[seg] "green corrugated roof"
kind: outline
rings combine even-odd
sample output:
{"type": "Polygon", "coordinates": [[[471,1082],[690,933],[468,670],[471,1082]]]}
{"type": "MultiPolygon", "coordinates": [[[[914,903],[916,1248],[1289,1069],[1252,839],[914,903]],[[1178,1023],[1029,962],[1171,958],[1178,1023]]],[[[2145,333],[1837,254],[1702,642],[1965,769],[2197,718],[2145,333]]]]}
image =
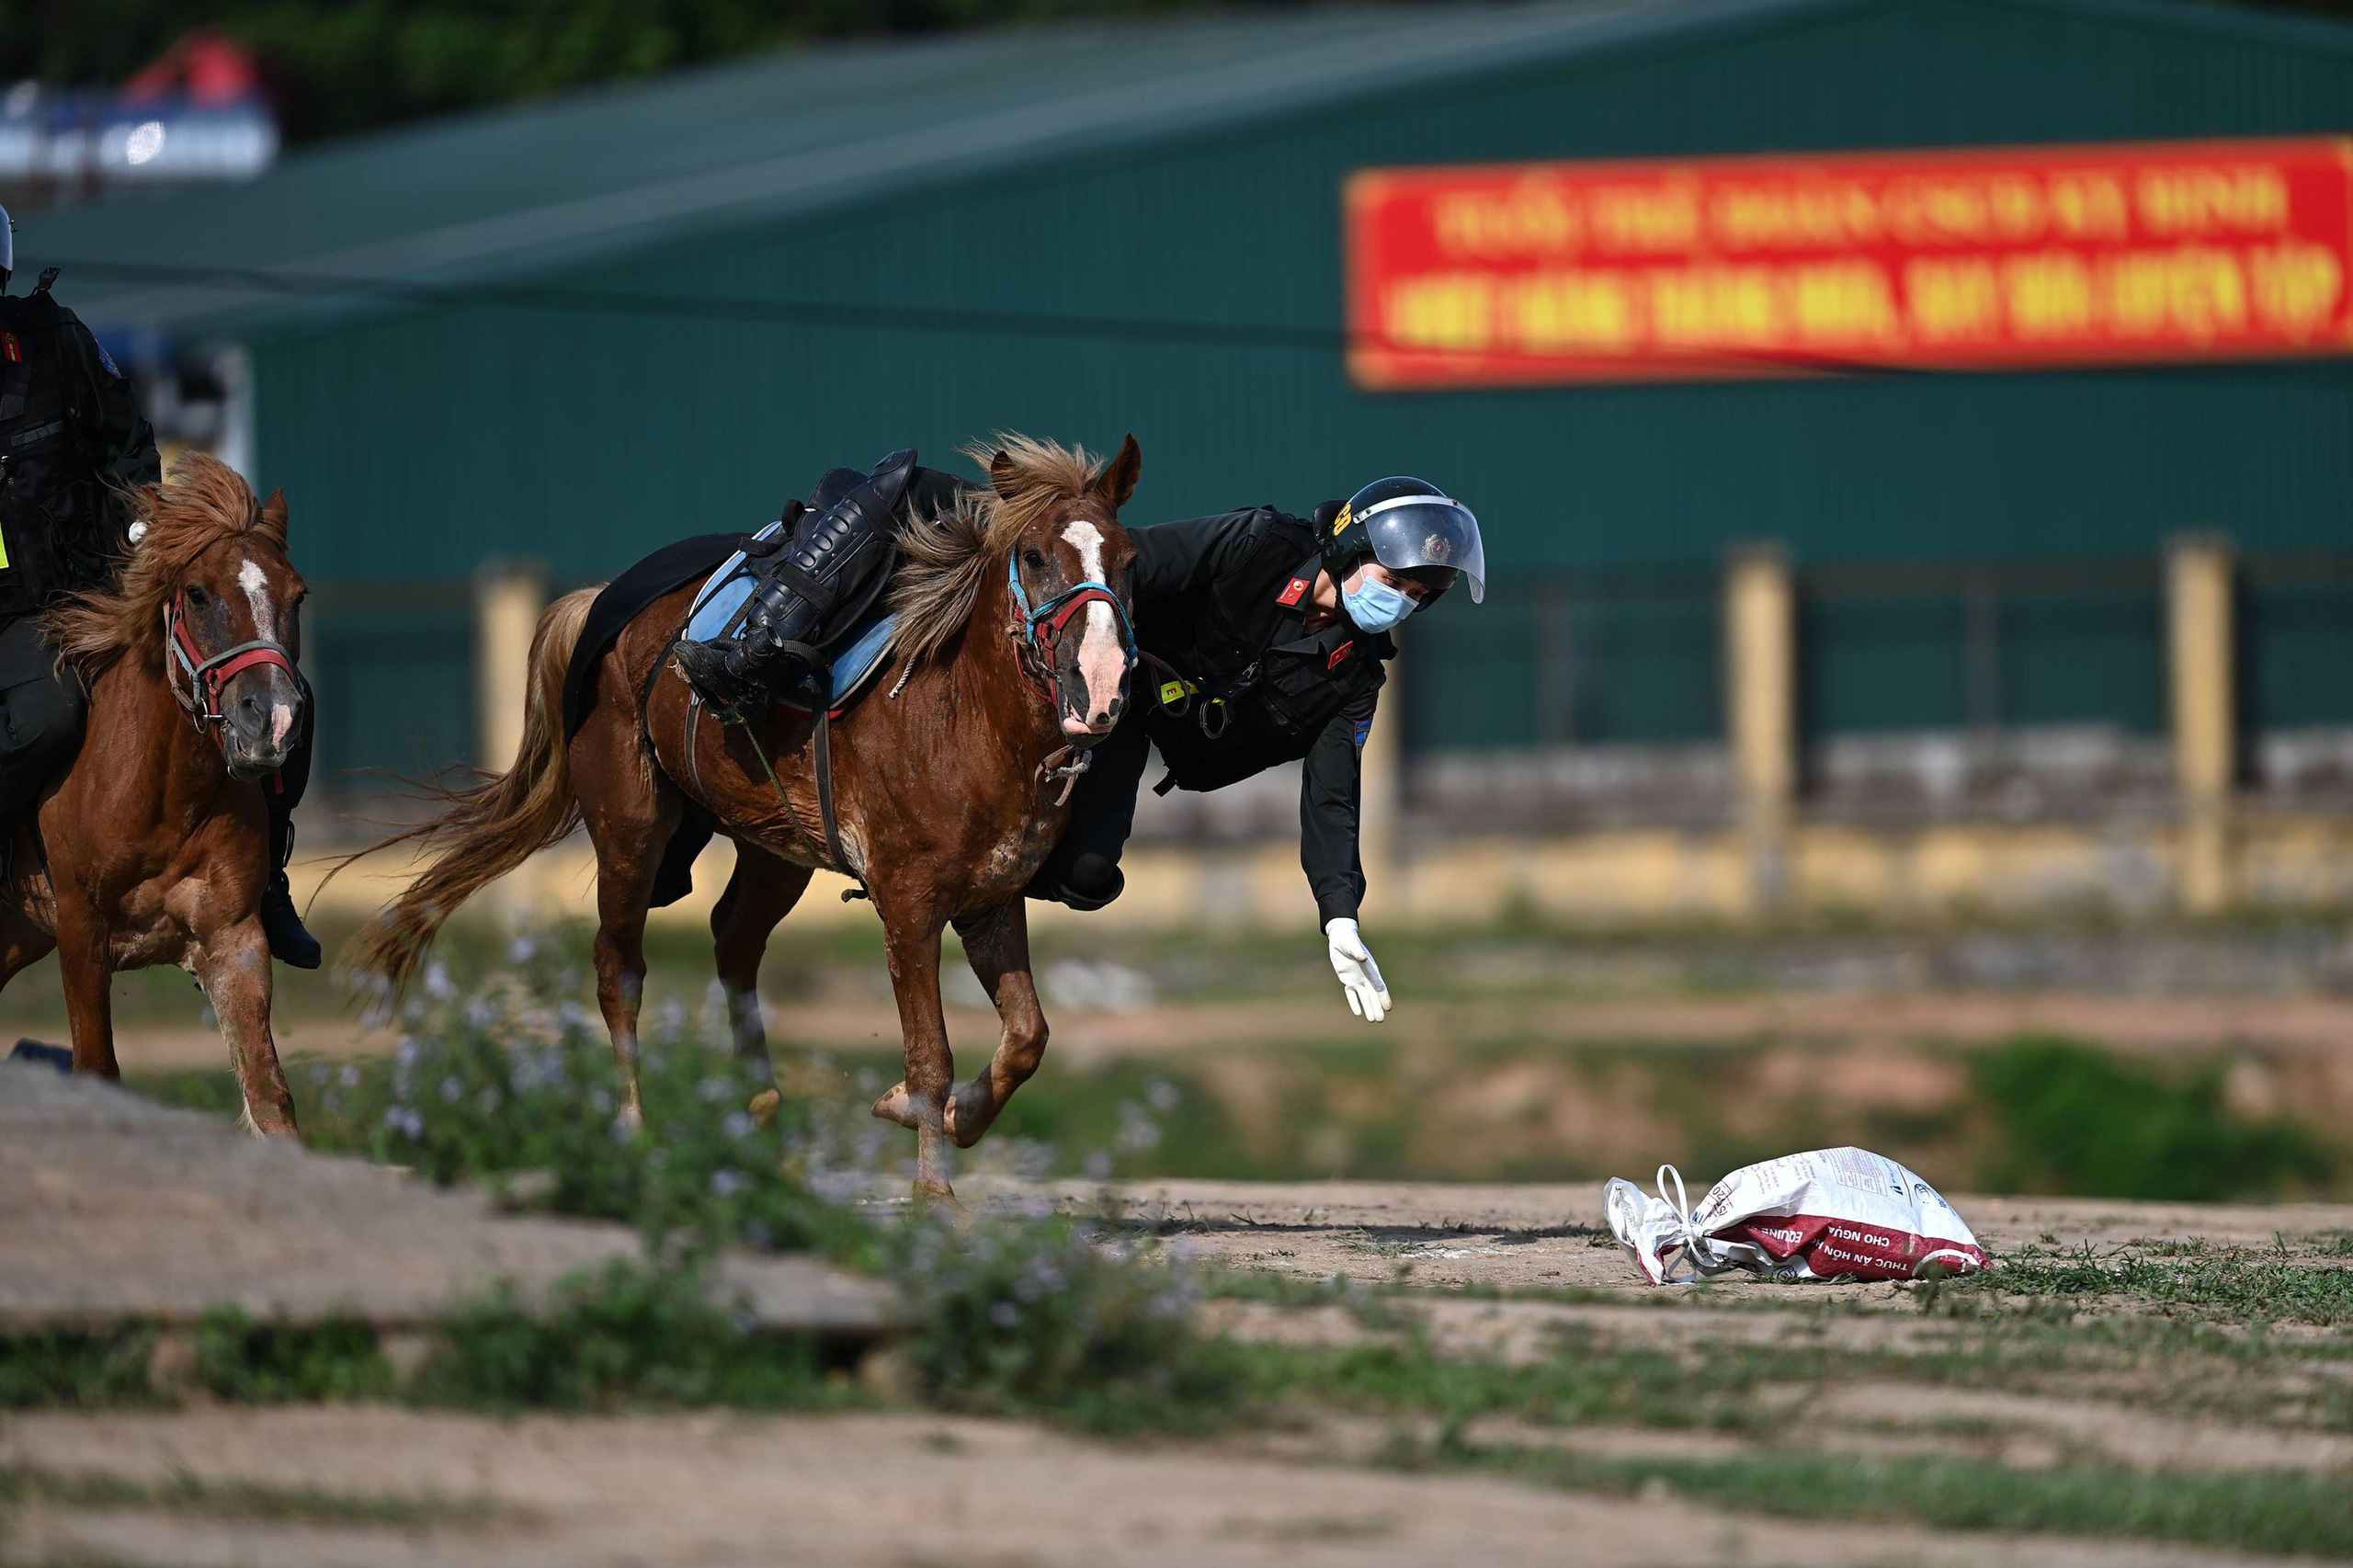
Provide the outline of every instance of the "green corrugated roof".
{"type": "MultiPolygon", "coordinates": [[[[1270,15],[1017,29],[948,39],[834,44],[303,149],[249,184],[119,198],[28,218],[17,243],[25,272],[54,259],[435,284],[515,278],[811,212],[1039,160],[1313,110],[1350,97],[1407,89],[1573,53],[1673,42],[1687,31],[1775,25],[1871,0],[1549,0],[1546,4],[1374,9],[1324,7],[1270,15]]],[[[104,277],[86,265],[64,291],[86,318],[115,328],[226,334],[369,306],[364,295],[104,277]]],[[[2298,46],[2353,48],[2353,28],[2167,0],[1993,0],[2130,25],[2271,32],[2298,46]]]]}

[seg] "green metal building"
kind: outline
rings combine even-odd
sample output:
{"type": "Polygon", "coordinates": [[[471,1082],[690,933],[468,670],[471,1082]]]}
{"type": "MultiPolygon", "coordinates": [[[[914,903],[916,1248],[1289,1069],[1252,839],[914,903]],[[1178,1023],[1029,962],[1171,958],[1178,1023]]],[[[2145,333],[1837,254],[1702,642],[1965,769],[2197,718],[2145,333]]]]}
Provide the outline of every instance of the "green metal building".
{"type": "Polygon", "coordinates": [[[1358,391],[1339,353],[1342,181],[1364,165],[2114,141],[2353,131],[2353,27],[2164,0],[1587,0],[1571,4],[1300,12],[826,48],[303,151],[250,186],[67,210],[25,226],[22,260],[66,266],[60,293],[100,326],[142,341],[235,346],[240,452],[259,482],[289,490],[301,565],[323,592],[311,657],[324,698],[323,767],[414,767],[471,750],[467,581],[483,561],[532,557],[561,585],[600,578],[678,534],[759,523],[824,468],[915,442],[933,458],[999,426],[1108,447],[1133,429],[1147,459],[1132,521],[1275,501],[1300,510],[1386,472],[1421,472],[1470,499],[1485,523],[1500,591],[1414,629],[1406,676],[1410,754],[1710,745],[1722,731],[1716,578],[1736,541],[1779,540],[1801,571],[1800,726],[1816,750],[1871,735],[2073,729],[2115,736],[2122,756],[2165,720],[2157,552],[2182,530],[2226,532],[2242,551],[2242,717],[2252,736],[2353,730],[2353,358],[2028,373],[1880,375],[1422,393],[1358,391]]]}

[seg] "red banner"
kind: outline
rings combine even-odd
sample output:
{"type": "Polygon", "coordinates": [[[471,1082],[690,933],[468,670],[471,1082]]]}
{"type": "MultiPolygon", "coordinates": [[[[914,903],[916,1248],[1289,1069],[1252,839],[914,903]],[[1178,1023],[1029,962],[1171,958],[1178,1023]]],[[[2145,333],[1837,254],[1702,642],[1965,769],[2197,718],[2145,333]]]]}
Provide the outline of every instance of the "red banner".
{"type": "Polygon", "coordinates": [[[1993,369],[2353,351],[2353,140],[2317,138],[1809,156],[1370,170],[1353,176],[1345,190],[1350,369],[1362,386],[1394,389],[1678,377],[1759,376],[1874,368],[1993,369]]]}

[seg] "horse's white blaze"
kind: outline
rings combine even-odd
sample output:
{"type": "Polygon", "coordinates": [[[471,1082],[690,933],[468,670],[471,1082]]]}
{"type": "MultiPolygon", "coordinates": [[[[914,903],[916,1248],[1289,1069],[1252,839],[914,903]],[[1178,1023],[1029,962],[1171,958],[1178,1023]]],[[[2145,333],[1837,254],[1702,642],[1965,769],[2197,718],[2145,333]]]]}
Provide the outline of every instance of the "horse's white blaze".
{"type": "MultiPolygon", "coordinates": [[[[274,609],[267,596],[267,578],[262,568],[249,557],[241,562],[237,581],[246,595],[252,610],[256,640],[267,642],[277,641],[274,609]]],[[[273,704],[270,716],[270,744],[281,747],[285,745],[295,721],[294,710],[283,701],[273,704]]]]}
{"type": "MultiPolygon", "coordinates": [[[[1126,670],[1125,653],[1119,638],[1117,619],[1111,606],[1098,600],[1086,604],[1078,662],[1080,673],[1086,685],[1086,711],[1076,716],[1075,726],[1065,715],[1065,728],[1084,731],[1118,699],[1126,670]]],[[[1079,554],[1083,578],[1098,583],[1104,580],[1103,534],[1096,525],[1084,519],[1074,519],[1063,535],[1079,554]]]]}
{"type": "Polygon", "coordinates": [[[252,559],[245,559],[241,563],[237,580],[246,596],[252,609],[256,639],[275,641],[274,612],[267,596],[267,580],[265,572],[252,559]]]}

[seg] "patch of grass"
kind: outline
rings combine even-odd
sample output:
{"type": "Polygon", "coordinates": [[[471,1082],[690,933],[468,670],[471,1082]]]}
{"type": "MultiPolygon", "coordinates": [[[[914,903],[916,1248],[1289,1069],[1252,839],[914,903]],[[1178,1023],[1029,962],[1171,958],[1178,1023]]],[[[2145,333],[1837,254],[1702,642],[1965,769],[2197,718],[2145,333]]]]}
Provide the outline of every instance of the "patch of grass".
{"type": "Polygon", "coordinates": [[[0,1467],[0,1513],[31,1503],[49,1503],[74,1508],[160,1510],[216,1519],[293,1524],[357,1525],[412,1529],[442,1526],[478,1526],[494,1520],[500,1511],[487,1499],[453,1499],[432,1494],[403,1494],[356,1493],[309,1487],[285,1487],[248,1481],[208,1481],[183,1471],[163,1483],[145,1483],[126,1478],[76,1474],[28,1467],[0,1467]]]}
{"type": "Polygon", "coordinates": [[[1411,1466],[1467,1466],[1578,1490],[1646,1495],[1661,1483],[1691,1499],[1731,1509],[1809,1519],[1901,1522],[1938,1528],[2160,1540],[2336,1559],[2353,1553],[2353,1493],[2335,1475],[2300,1472],[2150,1472],[2097,1465],[2029,1471],[1979,1461],[1912,1455],[1889,1460],[1845,1453],[1779,1452],[1706,1460],[1616,1460],[1528,1447],[1474,1446],[1440,1442],[1398,1446],[1392,1460],[1411,1466]]]}
{"type": "Polygon", "coordinates": [[[563,1283],[547,1306],[534,1310],[503,1289],[461,1310],[442,1324],[440,1343],[409,1391],[418,1403],[503,1411],[541,1407],[574,1411],[631,1406],[729,1406],[768,1410],[838,1408],[861,1402],[860,1391],[809,1340],[761,1333],[748,1313],[714,1305],[699,1271],[619,1261],[563,1283]]]}
{"type": "Polygon", "coordinates": [[[1011,1415],[1045,1415],[1096,1432],[1205,1431],[1225,1425],[1237,1413],[1245,1387],[1237,1346],[1199,1330],[1194,1310],[1200,1294],[1189,1273],[1140,1257],[1138,1244],[1068,1215],[1049,1215],[963,1229],[922,1221],[892,1237],[891,1274],[902,1288],[911,1326],[901,1343],[925,1402],[944,1408],[1011,1415]]]}
{"type": "Polygon", "coordinates": [[[216,1397],[244,1403],[383,1398],[393,1391],[396,1378],[374,1328],[355,1317],[338,1316],[313,1325],[257,1324],[235,1308],[218,1308],[205,1315],[196,1335],[193,1381],[216,1397]]]}
{"type": "Polygon", "coordinates": [[[1258,1402],[1431,1418],[1450,1431],[1483,1417],[1508,1416],[1547,1426],[1597,1423],[1732,1430],[1754,1429],[1761,1418],[1752,1397],[1768,1381],[1794,1376],[1789,1360],[1731,1346],[1696,1356],[1661,1349],[1600,1346],[1582,1335],[1565,1334],[1553,1355],[1525,1362],[1440,1355],[1420,1334],[1408,1333],[1356,1345],[1310,1347],[1253,1343],[1242,1349],[1252,1394],[1258,1402]]]}
{"type": "Polygon", "coordinates": [[[1987,1190],[2195,1201],[2262,1197],[2318,1187],[2330,1176],[2330,1154],[2313,1132],[2283,1119],[2251,1122],[2228,1116],[2221,1091],[2223,1063],[2208,1061],[2177,1082],[2146,1065],[2093,1046],[2058,1039],[2026,1037],[1974,1058],[1970,1067],[1974,1091],[1993,1125],[1993,1142],[1982,1160],[1977,1182],[1987,1190]]]}
{"type": "Polygon", "coordinates": [[[51,1330],[0,1334],[0,1409],[46,1407],[93,1408],[155,1403],[158,1397],[150,1375],[157,1335],[150,1324],[130,1323],[95,1331],[51,1330]]]}
{"type": "Polygon", "coordinates": [[[2353,1269],[2296,1263],[2280,1255],[2252,1254],[2208,1248],[2186,1249],[2170,1257],[2152,1257],[2127,1251],[2100,1256],[2087,1247],[2070,1252],[2031,1250],[2002,1258],[1999,1268],[1942,1286],[1955,1295],[2018,1295],[2071,1298],[2124,1297],[2141,1303],[2192,1309],[2234,1324],[2298,1323],[2335,1328],[2353,1324],[2353,1269]]]}

